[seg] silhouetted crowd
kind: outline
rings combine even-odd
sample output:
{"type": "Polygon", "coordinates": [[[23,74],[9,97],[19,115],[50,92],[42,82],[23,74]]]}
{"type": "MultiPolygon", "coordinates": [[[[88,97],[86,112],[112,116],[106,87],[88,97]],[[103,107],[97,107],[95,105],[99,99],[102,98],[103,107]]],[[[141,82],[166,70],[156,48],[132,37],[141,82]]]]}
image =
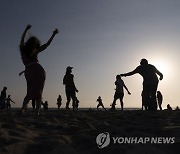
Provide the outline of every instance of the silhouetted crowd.
{"type": "MultiPolygon", "coordinates": [[[[56,28],[49,39],[45,44],[41,44],[39,39],[35,36],[31,36],[27,41],[24,41],[26,36],[27,31],[29,31],[32,27],[31,25],[27,25],[22,35],[20,42],[19,48],[22,61],[25,67],[25,70],[18,74],[20,75],[24,74],[27,84],[27,92],[22,105],[21,113],[22,115],[27,108],[29,101],[32,101],[32,107],[36,112],[37,117],[40,111],[41,105],[45,111],[48,111],[48,100],[43,103],[42,99],[42,95],[46,77],[46,73],[44,69],[40,64],[38,58],[38,54],[43,51],[46,50],[51,43],[55,36],[60,32],[56,28]]],[[[156,111],[159,106],[159,110],[162,110],[163,97],[160,91],[157,91],[158,87],[159,81],[163,79],[163,74],[153,65],[149,64],[147,59],[141,59],[140,64],[134,70],[127,73],[118,74],[116,77],[115,84],[116,88],[115,90],[114,97],[110,110],[116,110],[116,102],[119,98],[122,111],[124,108],[124,104],[123,100],[124,96],[124,88],[130,96],[131,94],[121,77],[131,76],[135,74],[140,74],[143,78],[143,87],[141,95],[142,99],[142,110],[156,111]]],[[[63,83],[65,87],[65,91],[67,100],[65,107],[66,111],[70,109],[70,103],[72,99],[72,110],[78,110],[79,105],[79,101],[77,97],[78,90],[74,82],[74,76],[72,72],[73,67],[69,66],[66,68],[66,72],[63,78],[63,83]]],[[[6,93],[7,87],[4,87],[1,92],[0,101],[0,108],[4,108],[11,109],[11,102],[14,103],[11,99],[9,94],[6,98],[6,93]]],[[[98,111],[100,106],[105,110],[101,96],[99,96],[96,101],[98,102],[97,109],[98,111]]],[[[57,99],[57,104],[59,110],[62,103],[62,98],[60,94],[57,99]]],[[[167,110],[173,110],[169,103],[167,106],[167,110]]],[[[179,110],[178,106],[176,109],[179,110]]]]}

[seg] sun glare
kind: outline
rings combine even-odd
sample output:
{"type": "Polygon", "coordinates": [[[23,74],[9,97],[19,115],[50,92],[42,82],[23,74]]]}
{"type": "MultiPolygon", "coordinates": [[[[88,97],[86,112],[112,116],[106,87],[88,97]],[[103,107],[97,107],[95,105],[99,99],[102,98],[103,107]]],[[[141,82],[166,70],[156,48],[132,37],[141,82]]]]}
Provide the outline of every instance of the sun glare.
{"type": "Polygon", "coordinates": [[[162,60],[153,60],[152,63],[164,76],[166,76],[170,75],[170,64],[169,64],[166,62],[162,60]]]}

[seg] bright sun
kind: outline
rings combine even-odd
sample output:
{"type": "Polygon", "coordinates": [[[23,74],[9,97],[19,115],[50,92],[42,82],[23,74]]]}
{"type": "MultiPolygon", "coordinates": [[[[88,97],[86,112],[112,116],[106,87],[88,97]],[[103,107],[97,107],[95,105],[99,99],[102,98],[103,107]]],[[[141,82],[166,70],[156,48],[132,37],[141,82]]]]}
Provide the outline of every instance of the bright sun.
{"type": "Polygon", "coordinates": [[[165,76],[168,76],[166,75],[170,74],[170,65],[169,64],[162,60],[152,60],[152,64],[165,76]]]}

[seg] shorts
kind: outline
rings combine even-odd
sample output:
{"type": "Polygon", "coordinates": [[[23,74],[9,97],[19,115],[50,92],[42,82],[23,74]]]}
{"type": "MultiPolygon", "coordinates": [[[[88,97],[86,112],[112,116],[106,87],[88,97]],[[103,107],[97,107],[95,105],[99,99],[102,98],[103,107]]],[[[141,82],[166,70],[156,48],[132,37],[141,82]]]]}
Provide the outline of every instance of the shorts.
{"type": "Polygon", "coordinates": [[[119,93],[115,92],[114,97],[114,99],[118,99],[122,100],[124,96],[124,93],[119,93]]]}
{"type": "Polygon", "coordinates": [[[76,93],[75,90],[66,90],[66,93],[67,101],[70,101],[71,99],[71,97],[74,101],[76,97],[76,93]]]}

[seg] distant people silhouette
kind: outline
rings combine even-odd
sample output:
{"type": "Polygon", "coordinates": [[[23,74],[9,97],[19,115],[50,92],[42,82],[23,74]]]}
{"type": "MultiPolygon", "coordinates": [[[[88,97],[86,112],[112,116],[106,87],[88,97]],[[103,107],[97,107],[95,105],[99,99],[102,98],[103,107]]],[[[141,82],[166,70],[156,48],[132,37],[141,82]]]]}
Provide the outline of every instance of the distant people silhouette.
{"type": "Polygon", "coordinates": [[[45,103],[41,102],[41,103],[43,106],[44,111],[48,111],[48,101],[43,102],[45,103]]]}
{"type": "Polygon", "coordinates": [[[75,85],[74,80],[74,75],[72,73],[72,69],[73,67],[68,66],[66,69],[66,73],[63,79],[63,83],[65,86],[66,98],[67,96],[66,110],[70,109],[69,106],[69,104],[72,98],[73,103],[72,101],[73,110],[75,110],[77,105],[76,104],[76,92],[78,92],[78,91],[75,85]]]}
{"type": "Polygon", "coordinates": [[[115,107],[117,99],[120,99],[121,109],[122,111],[124,107],[123,101],[124,93],[124,87],[126,89],[129,95],[131,95],[131,94],[128,89],[124,83],[124,81],[122,80],[120,75],[118,75],[117,74],[115,83],[116,87],[114,97],[114,98],[113,102],[111,106],[111,110],[115,110],[115,107]]]}
{"type": "Polygon", "coordinates": [[[100,105],[105,111],[106,109],[103,104],[101,96],[100,95],[96,101],[97,103],[98,101],[97,110],[99,110],[100,105]]]}
{"type": "Polygon", "coordinates": [[[172,108],[170,105],[170,104],[167,105],[167,110],[170,110],[171,112],[172,108]]]}
{"type": "Polygon", "coordinates": [[[3,87],[3,90],[1,92],[1,97],[0,98],[5,101],[6,97],[7,97],[6,93],[7,89],[7,87],[3,87]]]}
{"type": "Polygon", "coordinates": [[[60,110],[60,108],[62,104],[62,98],[60,94],[57,99],[58,110],[59,108],[60,110]]]}
{"type": "Polygon", "coordinates": [[[0,99],[1,103],[1,107],[2,109],[6,107],[5,100],[6,102],[7,94],[6,96],[7,87],[3,87],[3,91],[2,89],[0,99]]]}
{"type": "Polygon", "coordinates": [[[160,110],[162,110],[162,106],[160,105],[162,105],[163,97],[160,91],[157,91],[157,99],[158,105],[160,110]]]}
{"type": "Polygon", "coordinates": [[[160,80],[164,79],[163,78],[163,74],[159,71],[157,69],[154,65],[148,64],[148,61],[145,59],[141,59],[140,64],[136,69],[128,73],[122,74],[120,75],[126,77],[126,76],[130,76],[135,74],[138,73],[142,76],[144,81],[143,82],[143,98],[144,98],[143,102],[148,105],[148,110],[157,110],[156,92],[157,91],[158,83],[159,82],[158,78],[156,74],[158,74],[160,76],[160,80]]]}
{"type": "Polygon", "coordinates": [[[179,109],[178,105],[175,110],[179,110],[179,109]]]}
{"type": "Polygon", "coordinates": [[[11,102],[15,104],[14,100],[13,102],[12,99],[11,100],[10,95],[8,95],[8,97],[6,99],[6,105],[7,109],[10,109],[11,107],[11,102]]]}
{"type": "Polygon", "coordinates": [[[45,44],[41,45],[40,42],[40,41],[37,37],[33,36],[29,38],[25,43],[24,41],[25,37],[28,30],[31,29],[31,25],[27,25],[22,35],[20,43],[20,50],[22,61],[25,66],[25,71],[24,71],[19,74],[20,76],[23,72],[25,75],[25,76],[27,83],[27,93],[24,99],[21,111],[22,115],[26,108],[29,101],[34,99],[36,102],[36,114],[38,117],[41,105],[43,88],[44,88],[45,78],[45,71],[41,65],[39,63],[38,58],[38,54],[46,49],[51,43],[54,37],[58,32],[58,28],[54,30],[52,35],[49,40],[45,44]]]}

